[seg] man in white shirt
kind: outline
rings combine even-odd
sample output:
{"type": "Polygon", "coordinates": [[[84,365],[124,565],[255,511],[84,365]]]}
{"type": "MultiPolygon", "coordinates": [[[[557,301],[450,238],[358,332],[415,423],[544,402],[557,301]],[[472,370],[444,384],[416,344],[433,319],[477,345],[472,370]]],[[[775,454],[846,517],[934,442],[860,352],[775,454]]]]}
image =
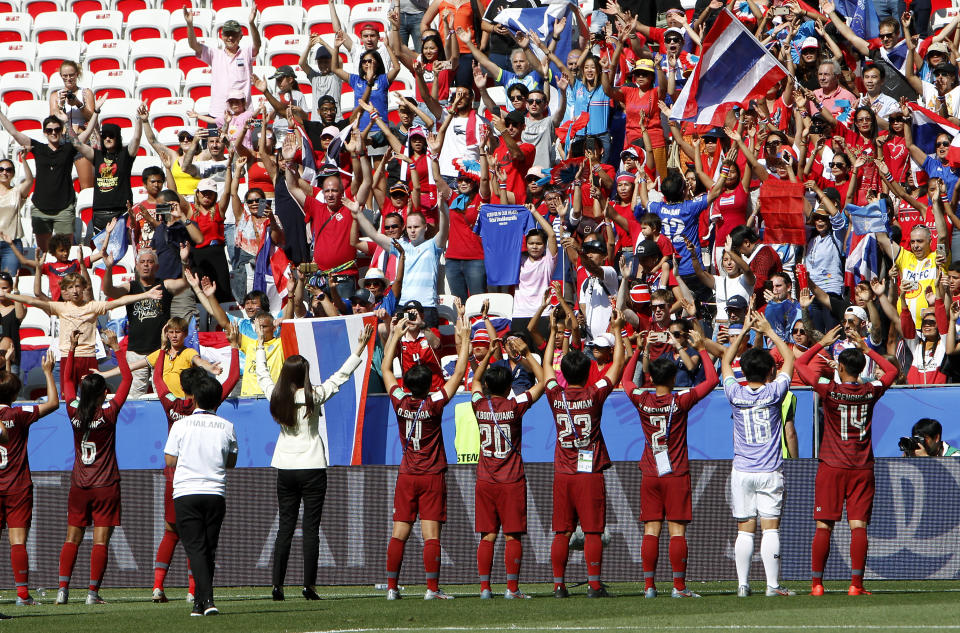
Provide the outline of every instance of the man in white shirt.
{"type": "Polygon", "coordinates": [[[232,423],[214,414],[222,399],[221,384],[210,376],[206,376],[192,388],[197,408],[193,414],[175,422],[170,431],[164,452],[167,466],[175,468],[173,483],[173,496],[177,517],[177,529],[191,566],[196,585],[194,606],[190,616],[206,616],[219,614],[213,600],[213,578],[217,545],[225,511],[226,469],[235,467],[238,453],[237,439],[232,423]]]}

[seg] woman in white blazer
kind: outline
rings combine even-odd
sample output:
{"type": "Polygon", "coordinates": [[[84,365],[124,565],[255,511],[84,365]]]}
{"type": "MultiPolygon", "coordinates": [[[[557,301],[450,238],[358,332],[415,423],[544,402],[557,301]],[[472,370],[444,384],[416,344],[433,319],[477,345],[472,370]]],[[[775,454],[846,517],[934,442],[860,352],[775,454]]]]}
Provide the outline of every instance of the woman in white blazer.
{"type": "Polygon", "coordinates": [[[272,579],[274,601],[284,600],[283,588],[292,538],[297,522],[301,500],[304,507],[302,531],[304,564],[302,595],[308,600],[320,600],[315,588],[319,553],[319,529],[326,488],[329,451],[326,442],[326,424],[322,404],[334,395],[361,363],[361,357],[372,334],[372,327],[368,325],[360,335],[357,348],[334,375],[317,387],[310,385],[309,362],[299,354],[286,358],[275,385],[271,377],[260,336],[255,358],[255,371],[259,385],[270,402],[270,413],[281,427],[271,464],[277,471],[277,491],[279,511],[279,526],[275,543],[272,579]]]}

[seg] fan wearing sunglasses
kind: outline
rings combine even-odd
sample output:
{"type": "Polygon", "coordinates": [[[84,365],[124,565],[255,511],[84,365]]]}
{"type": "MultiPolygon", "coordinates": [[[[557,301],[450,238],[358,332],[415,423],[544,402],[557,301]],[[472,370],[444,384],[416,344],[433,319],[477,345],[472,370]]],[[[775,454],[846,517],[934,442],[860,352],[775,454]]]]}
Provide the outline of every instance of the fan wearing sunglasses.
{"type": "MultiPolygon", "coordinates": [[[[16,168],[13,161],[9,159],[0,159],[0,234],[8,235],[13,241],[13,245],[22,251],[22,244],[20,239],[23,235],[23,229],[20,222],[19,213],[29,194],[34,181],[33,174],[28,163],[21,158],[23,170],[23,178],[20,183],[14,184],[16,168]]],[[[19,268],[18,257],[7,243],[0,243],[0,270],[11,275],[15,275],[19,268]]]]}
{"type": "Polygon", "coordinates": [[[557,90],[559,102],[556,111],[553,116],[549,116],[549,96],[546,89],[538,86],[531,90],[526,99],[526,122],[521,136],[522,142],[532,144],[536,150],[533,165],[542,169],[549,169],[556,161],[556,153],[552,140],[555,136],[555,128],[559,126],[566,110],[566,90],[557,90]]]}

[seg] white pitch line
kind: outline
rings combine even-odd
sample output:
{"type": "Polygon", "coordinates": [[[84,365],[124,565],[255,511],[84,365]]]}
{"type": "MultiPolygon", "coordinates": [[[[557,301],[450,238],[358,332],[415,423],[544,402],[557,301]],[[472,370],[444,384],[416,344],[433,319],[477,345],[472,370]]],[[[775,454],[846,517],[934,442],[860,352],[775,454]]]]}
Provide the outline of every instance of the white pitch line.
{"type": "Polygon", "coordinates": [[[704,630],[716,631],[795,630],[799,628],[823,630],[845,630],[850,629],[876,631],[915,630],[960,630],[960,625],[866,625],[862,624],[850,625],[718,625],[688,626],[652,626],[648,624],[642,627],[632,626],[579,626],[559,625],[554,627],[511,625],[493,627],[473,626],[426,626],[421,628],[409,627],[333,629],[310,633],[368,633],[381,632],[400,633],[430,630],[435,631],[500,631],[504,630],[515,631],[609,631],[613,630],[630,631],[636,630],[679,631],[704,630]]]}

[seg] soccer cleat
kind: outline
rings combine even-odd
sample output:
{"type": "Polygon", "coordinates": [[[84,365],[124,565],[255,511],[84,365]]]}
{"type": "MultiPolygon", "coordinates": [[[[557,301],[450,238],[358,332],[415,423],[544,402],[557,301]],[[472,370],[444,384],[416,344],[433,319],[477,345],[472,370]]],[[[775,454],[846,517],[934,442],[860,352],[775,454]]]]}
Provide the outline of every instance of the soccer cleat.
{"type": "Polygon", "coordinates": [[[671,596],[673,598],[700,598],[700,595],[686,588],[681,590],[673,588],[671,596]]]}
{"type": "Polygon", "coordinates": [[[281,587],[274,586],[272,589],[272,601],[285,601],[285,596],[283,590],[281,587]]]}
{"type": "Polygon", "coordinates": [[[186,596],[185,600],[190,603],[194,603],[195,602],[195,598],[193,593],[187,593],[186,596]]]}
{"type": "Polygon", "coordinates": [[[644,597],[648,599],[652,599],[657,597],[658,593],[656,587],[650,587],[645,590],[644,597]]]}
{"type": "Polygon", "coordinates": [[[480,593],[480,599],[486,600],[488,599],[492,599],[493,597],[492,590],[490,589],[483,589],[480,593]]]}
{"type": "Polygon", "coordinates": [[[54,604],[60,605],[67,604],[68,602],[69,591],[67,587],[62,587],[58,589],[56,600],[54,604]]]}
{"type": "Polygon", "coordinates": [[[824,595],[824,586],[821,584],[817,584],[812,586],[811,591],[809,595],[818,597],[824,595]]]}
{"type": "Polygon", "coordinates": [[[526,594],[521,590],[514,592],[508,589],[505,591],[504,598],[507,599],[530,599],[533,597],[527,594],[526,594]]]}
{"type": "MultiPolygon", "coordinates": [[[[748,585],[740,585],[737,590],[737,597],[743,598],[748,597],[752,595],[752,588],[748,585]]],[[[768,590],[768,595],[770,595],[769,592],[769,587],[768,590]]]]}
{"type": "Polygon", "coordinates": [[[428,589],[425,593],[424,600],[432,600],[439,599],[441,600],[454,599],[454,596],[447,594],[441,589],[434,591],[428,589]]]}
{"type": "Polygon", "coordinates": [[[773,587],[767,586],[765,595],[768,597],[779,596],[794,596],[797,594],[795,592],[784,587],[778,585],[777,587],[773,587]]]}
{"type": "Polygon", "coordinates": [[[613,597],[607,591],[605,587],[602,586],[598,589],[588,588],[587,593],[587,598],[608,598],[613,597]]]}
{"type": "Polygon", "coordinates": [[[317,593],[314,588],[310,587],[304,587],[301,593],[305,600],[312,601],[317,601],[321,600],[320,596],[317,593]]]}
{"type": "Polygon", "coordinates": [[[36,601],[33,597],[29,596],[26,598],[20,598],[19,595],[16,599],[16,606],[36,606],[40,604],[40,603],[36,601]]]}
{"type": "Polygon", "coordinates": [[[195,602],[192,610],[190,614],[191,617],[203,617],[203,609],[200,604],[195,602]]]}
{"type": "Polygon", "coordinates": [[[164,590],[159,588],[154,588],[152,595],[152,601],[155,603],[168,603],[169,601],[165,594],[164,590]]]}
{"type": "Polygon", "coordinates": [[[214,616],[219,615],[219,611],[215,605],[210,601],[203,610],[203,616],[214,616]]]}
{"type": "Polygon", "coordinates": [[[555,598],[561,599],[569,597],[569,592],[565,585],[561,585],[555,589],[553,594],[555,598]]]}
{"type": "Polygon", "coordinates": [[[872,595],[872,593],[866,590],[862,587],[858,587],[853,585],[851,585],[848,590],[848,595],[853,596],[868,595],[872,595]]]}
{"type": "Polygon", "coordinates": [[[106,601],[101,598],[98,592],[94,591],[88,591],[85,603],[87,605],[93,605],[106,604],[106,601]]]}
{"type": "Polygon", "coordinates": [[[387,590],[387,600],[401,600],[402,596],[397,588],[392,588],[387,590]]]}

